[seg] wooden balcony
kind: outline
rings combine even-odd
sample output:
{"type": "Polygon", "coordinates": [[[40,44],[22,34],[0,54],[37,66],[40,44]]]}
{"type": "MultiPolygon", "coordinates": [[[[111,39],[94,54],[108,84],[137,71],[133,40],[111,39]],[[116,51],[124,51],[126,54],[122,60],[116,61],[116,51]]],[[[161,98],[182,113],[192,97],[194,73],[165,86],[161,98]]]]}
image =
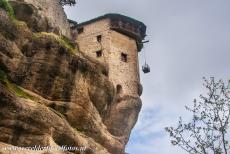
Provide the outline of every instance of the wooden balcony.
{"type": "Polygon", "coordinates": [[[132,24],[133,23],[118,21],[112,21],[111,24],[111,29],[112,29],[116,31],[120,32],[133,38],[140,41],[144,39],[143,38],[145,37],[145,33],[144,35],[141,30],[143,30],[140,28],[142,28],[141,26],[132,24]]]}
{"type": "MultiPolygon", "coordinates": [[[[133,38],[136,40],[138,51],[139,51],[143,48],[143,44],[141,43],[145,36],[146,36],[145,31],[146,33],[146,29],[145,25],[139,23],[134,20],[129,20],[129,18],[111,18],[111,22],[110,27],[111,29],[116,31],[133,38]]],[[[120,17],[119,15],[118,17],[120,17]]]]}

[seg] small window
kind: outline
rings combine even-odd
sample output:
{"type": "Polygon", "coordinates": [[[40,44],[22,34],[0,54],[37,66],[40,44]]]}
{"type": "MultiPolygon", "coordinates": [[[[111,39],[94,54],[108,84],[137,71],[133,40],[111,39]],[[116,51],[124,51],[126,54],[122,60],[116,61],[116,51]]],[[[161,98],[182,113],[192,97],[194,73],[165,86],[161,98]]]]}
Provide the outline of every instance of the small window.
{"type": "Polygon", "coordinates": [[[121,61],[126,62],[127,62],[127,54],[123,53],[121,53],[121,61]]]}
{"type": "Polygon", "coordinates": [[[96,51],[96,55],[97,57],[101,57],[102,55],[102,50],[98,50],[100,51],[96,51]]]}
{"type": "Polygon", "coordinates": [[[84,32],[84,28],[82,27],[77,29],[79,35],[80,34],[84,32]]]}
{"type": "Polygon", "coordinates": [[[121,85],[117,85],[116,90],[117,90],[117,94],[121,94],[122,92],[122,86],[121,85]]]}
{"type": "Polygon", "coordinates": [[[101,42],[102,37],[103,36],[99,35],[97,37],[97,42],[101,42]]]}

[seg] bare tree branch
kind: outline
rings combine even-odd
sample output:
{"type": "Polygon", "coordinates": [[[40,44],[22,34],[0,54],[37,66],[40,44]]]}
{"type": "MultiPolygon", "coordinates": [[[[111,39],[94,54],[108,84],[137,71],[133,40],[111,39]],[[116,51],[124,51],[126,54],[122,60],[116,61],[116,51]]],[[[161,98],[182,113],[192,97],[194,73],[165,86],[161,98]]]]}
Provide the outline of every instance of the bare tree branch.
{"type": "Polygon", "coordinates": [[[173,145],[178,146],[185,150],[187,152],[191,154],[207,154],[211,153],[216,154],[228,154],[228,151],[230,148],[228,140],[230,137],[228,133],[229,126],[230,108],[230,96],[229,98],[230,91],[229,87],[225,86],[222,80],[217,81],[212,77],[210,81],[204,78],[204,86],[207,90],[206,95],[200,95],[200,101],[194,100],[194,104],[193,108],[187,107],[186,105],[186,110],[193,113],[192,121],[187,123],[183,123],[181,117],[178,125],[176,128],[172,127],[166,127],[166,131],[170,134],[171,142],[173,145]]]}

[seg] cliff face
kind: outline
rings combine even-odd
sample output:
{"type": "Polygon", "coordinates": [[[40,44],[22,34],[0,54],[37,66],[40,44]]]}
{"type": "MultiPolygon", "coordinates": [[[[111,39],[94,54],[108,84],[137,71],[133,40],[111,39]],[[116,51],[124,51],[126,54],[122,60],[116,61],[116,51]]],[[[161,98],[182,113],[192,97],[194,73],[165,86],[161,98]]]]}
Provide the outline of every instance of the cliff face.
{"type": "MultiPolygon", "coordinates": [[[[47,153],[46,151],[7,151],[1,150],[4,147],[16,146],[21,147],[42,146],[63,147],[61,146],[82,147],[87,147],[81,152],[77,151],[59,152],[60,153],[90,153],[105,154],[110,153],[117,154],[124,153],[125,144],[127,143],[131,130],[135,123],[141,106],[141,102],[139,98],[119,97],[115,95],[114,88],[107,76],[108,70],[103,66],[85,57],[70,43],[65,39],[52,33],[36,33],[23,22],[9,18],[5,10],[0,8],[0,148],[0,153],[47,153]]],[[[49,153],[59,153],[50,151],[49,153]]]]}
{"type": "Polygon", "coordinates": [[[27,24],[32,30],[36,32],[47,31],[66,36],[66,37],[71,38],[70,26],[65,13],[62,7],[59,3],[59,0],[9,0],[14,9],[15,14],[17,18],[26,22],[27,22],[27,24]]]}

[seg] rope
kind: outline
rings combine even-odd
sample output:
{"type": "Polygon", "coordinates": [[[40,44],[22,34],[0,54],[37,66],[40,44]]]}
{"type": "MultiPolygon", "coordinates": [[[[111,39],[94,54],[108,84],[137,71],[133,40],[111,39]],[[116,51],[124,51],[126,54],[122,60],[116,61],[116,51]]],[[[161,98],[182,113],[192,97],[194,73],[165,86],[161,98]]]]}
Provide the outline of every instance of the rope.
{"type": "Polygon", "coordinates": [[[146,56],[145,47],[143,47],[144,56],[145,64],[146,66],[146,60],[147,62],[146,56]]]}

